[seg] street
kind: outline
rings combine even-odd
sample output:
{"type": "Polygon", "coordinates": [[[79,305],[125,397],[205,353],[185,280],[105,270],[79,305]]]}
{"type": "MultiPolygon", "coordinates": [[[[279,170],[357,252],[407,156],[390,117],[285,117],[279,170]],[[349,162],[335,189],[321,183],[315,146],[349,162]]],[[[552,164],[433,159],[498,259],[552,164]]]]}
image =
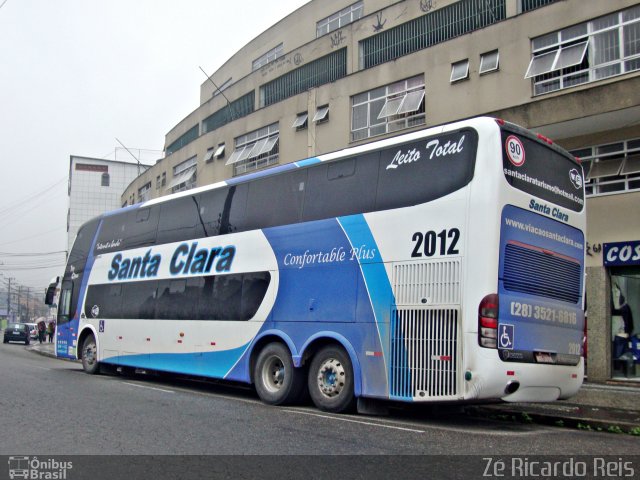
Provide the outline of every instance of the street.
{"type": "Polygon", "coordinates": [[[448,455],[452,454],[499,455],[615,455],[636,454],[640,449],[640,439],[636,437],[472,418],[454,408],[423,408],[393,409],[388,417],[325,414],[310,406],[273,407],[262,404],[250,388],[151,376],[91,376],[84,373],[79,364],[38,355],[17,344],[0,345],[0,362],[2,369],[0,396],[3,422],[0,449],[1,455],[44,453],[52,455],[106,454],[153,455],[232,455],[237,454],[286,455],[346,454],[359,455],[448,455]]]}

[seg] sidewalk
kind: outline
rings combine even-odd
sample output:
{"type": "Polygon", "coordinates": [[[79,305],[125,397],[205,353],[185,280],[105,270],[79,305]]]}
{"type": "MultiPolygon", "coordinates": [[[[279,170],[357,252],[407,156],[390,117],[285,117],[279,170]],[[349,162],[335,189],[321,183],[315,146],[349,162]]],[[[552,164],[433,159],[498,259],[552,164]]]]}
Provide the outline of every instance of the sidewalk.
{"type": "MultiPolygon", "coordinates": [[[[611,382],[607,384],[585,383],[576,396],[570,399],[549,403],[497,403],[465,406],[465,410],[471,415],[528,423],[533,422],[543,424],[576,428],[588,430],[633,433],[640,436],[640,384],[628,382],[611,382]]],[[[27,349],[46,356],[55,357],[54,343],[31,344],[27,349]]]]}
{"type": "Polygon", "coordinates": [[[567,400],[562,400],[550,403],[504,403],[485,405],[478,405],[466,407],[469,413],[486,417],[528,423],[536,423],[566,427],[571,427],[585,430],[606,431],[614,433],[632,433],[640,436],[640,385],[635,383],[623,384],[616,382],[605,384],[586,383],[583,384],[577,395],[567,400]]]}

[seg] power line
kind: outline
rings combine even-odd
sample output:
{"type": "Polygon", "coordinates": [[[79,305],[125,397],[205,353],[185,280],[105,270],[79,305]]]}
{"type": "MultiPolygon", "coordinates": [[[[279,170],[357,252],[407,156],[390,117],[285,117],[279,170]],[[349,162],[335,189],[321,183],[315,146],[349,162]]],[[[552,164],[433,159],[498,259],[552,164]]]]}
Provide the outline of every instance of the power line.
{"type": "Polygon", "coordinates": [[[68,181],[68,177],[63,177],[63,178],[48,186],[34,194],[28,194],[27,196],[17,200],[13,203],[5,206],[4,208],[0,209],[0,215],[1,215],[7,212],[13,212],[16,207],[22,206],[42,196],[63,182],[68,181]]]}
{"type": "Polygon", "coordinates": [[[0,256],[17,257],[43,256],[56,255],[61,254],[65,254],[66,256],[67,251],[54,251],[52,252],[48,252],[26,253],[18,253],[0,252],[0,256]]]}
{"type": "Polygon", "coordinates": [[[39,233],[31,236],[25,237],[15,240],[10,241],[8,242],[0,243],[0,246],[4,246],[28,240],[42,236],[59,230],[66,229],[66,227],[65,226],[61,226],[54,229],[39,233]]]}

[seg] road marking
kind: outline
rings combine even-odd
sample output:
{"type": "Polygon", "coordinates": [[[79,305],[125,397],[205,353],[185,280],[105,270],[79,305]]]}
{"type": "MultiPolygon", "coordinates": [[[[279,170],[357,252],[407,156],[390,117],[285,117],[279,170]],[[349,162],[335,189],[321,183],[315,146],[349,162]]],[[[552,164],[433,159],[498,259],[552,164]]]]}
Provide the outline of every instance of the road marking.
{"type": "Polygon", "coordinates": [[[51,368],[39,366],[36,365],[24,364],[25,366],[33,368],[37,368],[43,370],[52,370],[51,368]]]}
{"type": "Polygon", "coordinates": [[[128,382],[121,382],[121,383],[132,386],[140,388],[148,389],[168,393],[175,393],[174,391],[170,390],[153,387],[146,386],[128,382]]]}
{"type": "Polygon", "coordinates": [[[332,416],[324,414],[318,414],[300,410],[289,409],[283,408],[282,411],[317,417],[327,419],[340,421],[354,423],[371,426],[398,430],[416,433],[425,433],[425,431],[421,430],[397,426],[378,423],[362,421],[349,418],[340,417],[332,416]]]}

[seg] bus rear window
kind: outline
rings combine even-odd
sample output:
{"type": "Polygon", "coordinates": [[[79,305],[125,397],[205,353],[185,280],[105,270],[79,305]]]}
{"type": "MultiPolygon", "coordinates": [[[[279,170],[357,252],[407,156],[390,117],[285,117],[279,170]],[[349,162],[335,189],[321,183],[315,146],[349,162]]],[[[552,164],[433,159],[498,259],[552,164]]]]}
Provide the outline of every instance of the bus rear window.
{"type": "Polygon", "coordinates": [[[562,207],[578,212],[584,208],[584,182],[582,167],[569,158],[552,148],[538,141],[508,130],[502,129],[503,167],[505,177],[511,186],[562,207]]]}

